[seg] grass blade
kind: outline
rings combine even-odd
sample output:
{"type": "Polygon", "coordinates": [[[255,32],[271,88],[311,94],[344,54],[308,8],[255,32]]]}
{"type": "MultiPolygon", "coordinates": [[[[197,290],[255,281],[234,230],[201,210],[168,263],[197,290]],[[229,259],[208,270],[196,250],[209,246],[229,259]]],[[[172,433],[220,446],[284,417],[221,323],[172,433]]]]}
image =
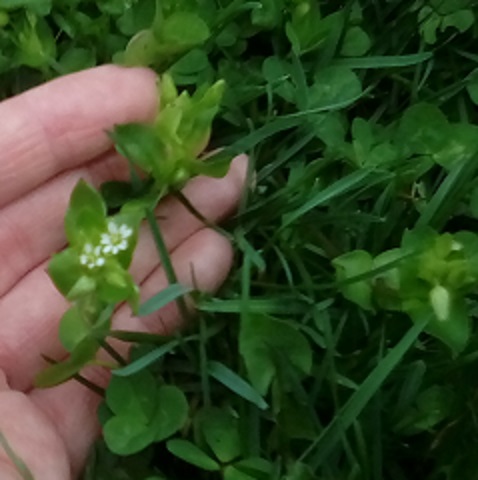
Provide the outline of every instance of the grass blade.
{"type": "Polygon", "coordinates": [[[159,310],[171,302],[186,294],[192,292],[193,288],[176,283],[169,286],[157,294],[147,300],[139,307],[138,314],[140,317],[149,315],[159,310]]]}
{"type": "Polygon", "coordinates": [[[0,433],[0,445],[4,450],[6,454],[19,473],[23,480],[35,480],[33,475],[30,470],[23,461],[17,455],[12,448],[5,436],[1,431],[0,433]]]}
{"type": "Polygon", "coordinates": [[[424,52],[420,53],[407,55],[387,56],[375,56],[351,58],[338,59],[333,62],[334,65],[342,66],[355,69],[372,69],[397,68],[411,66],[423,63],[432,58],[433,56],[432,52],[424,52]]]}
{"type": "Polygon", "coordinates": [[[341,440],[345,431],[355,422],[357,418],[368,403],[378,391],[383,383],[398,364],[406,353],[413,345],[428,322],[428,317],[421,320],[423,321],[416,322],[402,338],[398,344],[392,349],[388,353],[379,363],[336,415],[329,425],[324,429],[320,435],[304,453],[300,460],[307,461],[315,471],[326,459],[331,452],[341,440]]]}
{"type": "Polygon", "coordinates": [[[251,385],[230,369],[220,362],[210,361],[208,364],[208,374],[212,377],[239,396],[252,403],[262,410],[268,409],[268,405],[262,397],[251,385]]]}

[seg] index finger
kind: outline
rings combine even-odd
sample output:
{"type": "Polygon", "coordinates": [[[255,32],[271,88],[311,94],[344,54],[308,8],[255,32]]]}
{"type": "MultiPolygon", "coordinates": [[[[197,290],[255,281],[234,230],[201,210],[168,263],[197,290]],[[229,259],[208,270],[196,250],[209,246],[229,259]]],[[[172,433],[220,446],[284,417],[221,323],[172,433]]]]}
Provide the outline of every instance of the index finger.
{"type": "Polygon", "coordinates": [[[89,161],[110,149],[113,144],[105,132],[116,124],[152,120],[157,108],[156,76],[151,70],[140,68],[129,68],[107,65],[62,77],[0,103],[0,208],[15,199],[60,173],[89,161]]]}

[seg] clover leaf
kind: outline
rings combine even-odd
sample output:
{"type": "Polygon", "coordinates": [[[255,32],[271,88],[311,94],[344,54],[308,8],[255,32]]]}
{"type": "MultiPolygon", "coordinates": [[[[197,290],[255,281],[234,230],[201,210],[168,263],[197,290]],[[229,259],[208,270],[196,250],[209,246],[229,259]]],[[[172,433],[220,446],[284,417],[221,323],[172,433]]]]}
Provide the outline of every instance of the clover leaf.
{"type": "Polygon", "coordinates": [[[158,381],[149,371],[143,370],[133,375],[126,377],[114,376],[106,392],[106,404],[112,414],[106,421],[104,428],[105,441],[110,449],[119,455],[130,455],[143,449],[151,443],[161,441],[177,432],[186,422],[188,415],[188,405],[185,395],[178,387],[166,385],[158,385],[158,381]]]}
{"type": "Polygon", "coordinates": [[[251,382],[260,394],[265,394],[276,375],[277,369],[274,353],[278,351],[287,352],[287,358],[291,365],[303,374],[308,374],[312,364],[312,351],[309,343],[302,333],[290,323],[264,315],[257,315],[242,324],[239,338],[240,352],[244,360],[251,382]]]}

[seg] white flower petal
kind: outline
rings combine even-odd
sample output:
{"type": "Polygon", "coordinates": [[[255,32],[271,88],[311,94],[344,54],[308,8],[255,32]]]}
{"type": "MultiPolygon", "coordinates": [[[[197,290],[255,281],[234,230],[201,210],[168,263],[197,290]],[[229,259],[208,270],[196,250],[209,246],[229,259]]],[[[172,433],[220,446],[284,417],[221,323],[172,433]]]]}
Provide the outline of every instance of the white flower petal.
{"type": "Polygon", "coordinates": [[[109,244],[111,241],[111,237],[107,234],[101,234],[101,238],[100,243],[103,244],[109,244]]]}
{"type": "Polygon", "coordinates": [[[123,224],[120,228],[120,233],[124,240],[125,239],[129,238],[132,235],[133,231],[132,229],[127,226],[128,225],[123,224]]]}
{"type": "Polygon", "coordinates": [[[117,235],[118,233],[118,226],[113,222],[109,222],[108,225],[108,229],[109,233],[113,235],[117,235]]]}

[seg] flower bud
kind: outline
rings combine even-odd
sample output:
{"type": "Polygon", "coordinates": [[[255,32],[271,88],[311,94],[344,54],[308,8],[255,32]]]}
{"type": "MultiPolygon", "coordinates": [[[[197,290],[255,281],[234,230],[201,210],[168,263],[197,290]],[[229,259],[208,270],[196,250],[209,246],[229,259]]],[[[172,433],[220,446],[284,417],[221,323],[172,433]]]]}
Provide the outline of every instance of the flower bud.
{"type": "Polygon", "coordinates": [[[439,321],[445,321],[449,318],[451,303],[450,293],[446,288],[438,284],[430,291],[429,296],[430,303],[436,316],[439,321]]]}

